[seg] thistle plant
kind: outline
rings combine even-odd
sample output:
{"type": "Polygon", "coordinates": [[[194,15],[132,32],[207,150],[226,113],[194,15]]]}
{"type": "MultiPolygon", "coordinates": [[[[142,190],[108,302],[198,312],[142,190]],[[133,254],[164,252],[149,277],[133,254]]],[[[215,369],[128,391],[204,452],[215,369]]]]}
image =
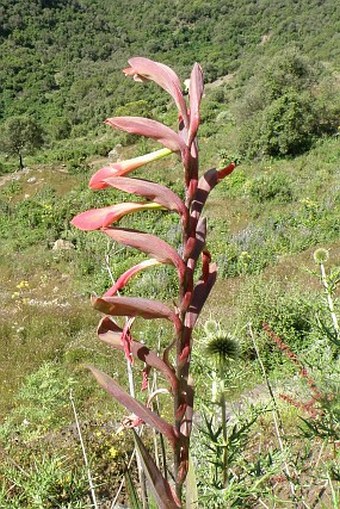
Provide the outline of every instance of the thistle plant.
{"type": "Polygon", "coordinates": [[[217,267],[206,247],[207,225],[202,212],[209,194],[216,184],[233,171],[236,164],[232,162],[223,169],[210,169],[200,176],[197,136],[200,120],[200,105],[203,94],[203,71],[198,63],[193,66],[190,78],[188,105],[184,96],[179,78],[168,66],[140,57],[129,59],[130,66],[122,72],[138,81],[152,80],[170,94],[178,110],[178,133],[158,121],[140,117],[116,117],[107,119],[105,123],[113,128],[152,139],[162,144],[164,148],[139,157],[106,166],[95,173],[90,180],[90,189],[101,189],[110,187],[142,197],[142,203],[126,202],[84,212],[73,218],[72,224],[82,230],[99,230],[114,241],[131,248],[136,248],[150,257],[125,272],[103,296],[93,298],[93,307],[105,315],[99,324],[98,333],[100,339],[114,348],[123,351],[131,364],[138,360],[144,363],[143,376],[144,388],[151,368],[158,370],[168,385],[173,404],[173,422],[169,422],[150,409],[148,405],[132,397],[111,377],[91,365],[90,369],[100,385],[132,414],[130,424],[134,427],[144,423],[161,433],[173,452],[173,477],[175,486],[171,486],[166,478],[158,468],[139,436],[135,433],[136,442],[143,466],[159,508],[179,508],[183,499],[183,484],[187,476],[189,460],[189,447],[193,412],[194,390],[190,372],[192,333],[204,305],[216,280],[217,267]],[[177,300],[173,307],[156,300],[118,295],[133,276],[158,264],[169,264],[177,271],[179,292],[177,300]],[[146,232],[118,227],[117,222],[125,215],[149,209],[164,209],[178,214],[182,235],[181,247],[178,251],[162,239],[146,232]],[[157,183],[128,176],[133,170],[171,154],[176,154],[181,158],[184,172],[184,200],[167,187],[157,183]],[[173,337],[160,355],[132,336],[132,324],[137,317],[148,319],[165,319],[173,323],[173,337]],[[121,328],[113,317],[129,317],[121,328]],[[202,267],[201,274],[197,277],[198,266],[202,267]]]}
{"type": "Polygon", "coordinates": [[[332,322],[333,328],[333,333],[329,331],[324,327],[325,331],[332,342],[338,347],[340,346],[340,330],[339,325],[335,311],[334,300],[333,295],[335,291],[336,286],[339,281],[339,273],[335,272],[331,272],[328,276],[326,272],[325,265],[329,258],[329,251],[323,248],[319,248],[314,252],[313,256],[315,263],[319,265],[321,281],[325,291],[325,295],[332,322]]]}
{"type": "MultiPolygon", "coordinates": [[[[215,333],[211,333],[209,330],[209,324],[206,324],[207,334],[209,341],[207,347],[207,351],[208,355],[215,358],[218,374],[220,388],[218,405],[219,404],[221,411],[221,426],[223,442],[223,450],[221,466],[223,479],[222,484],[223,488],[226,488],[228,481],[228,441],[227,418],[226,405],[225,384],[224,380],[229,368],[230,361],[236,360],[239,356],[239,344],[231,335],[227,333],[217,324],[215,333]]],[[[217,394],[213,394],[213,399],[215,402],[217,398],[217,394]]],[[[214,393],[217,393],[216,388],[214,393]]]]}

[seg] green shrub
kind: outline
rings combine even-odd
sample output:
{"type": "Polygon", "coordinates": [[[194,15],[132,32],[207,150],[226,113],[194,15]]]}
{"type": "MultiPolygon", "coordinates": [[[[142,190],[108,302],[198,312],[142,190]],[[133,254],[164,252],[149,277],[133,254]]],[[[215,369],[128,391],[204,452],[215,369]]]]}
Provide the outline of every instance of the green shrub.
{"type": "Polygon", "coordinates": [[[65,458],[59,455],[50,456],[46,454],[42,454],[40,458],[33,458],[32,463],[27,470],[8,464],[6,465],[6,469],[2,474],[4,489],[0,491],[0,504],[3,509],[29,509],[36,508],[53,509],[57,508],[70,509],[86,509],[89,507],[88,502],[88,481],[84,467],[75,470],[74,467],[70,466],[65,458]]]}
{"type": "Polygon", "coordinates": [[[291,201],[293,197],[292,184],[290,179],[284,173],[274,173],[272,174],[268,174],[262,175],[251,182],[249,189],[249,193],[252,198],[259,203],[269,200],[274,200],[280,203],[286,203],[291,201]]]}
{"type": "Polygon", "coordinates": [[[245,88],[243,96],[238,102],[235,108],[235,114],[238,120],[239,132],[239,148],[242,154],[252,158],[260,158],[264,156],[293,156],[309,149],[316,138],[335,131],[340,108],[338,96],[338,87],[334,84],[327,88],[324,84],[334,82],[328,71],[312,64],[293,47],[277,54],[271,61],[266,59],[258,64],[254,74],[245,88]],[[322,76],[322,72],[328,76],[328,81],[322,76]]]}

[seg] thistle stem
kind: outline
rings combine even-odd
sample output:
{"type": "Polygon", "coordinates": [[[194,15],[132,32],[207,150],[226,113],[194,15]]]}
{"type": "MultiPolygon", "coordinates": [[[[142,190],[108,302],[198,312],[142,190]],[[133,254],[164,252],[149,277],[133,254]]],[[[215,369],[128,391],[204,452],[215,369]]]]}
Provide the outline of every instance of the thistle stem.
{"type": "MultiPolygon", "coordinates": [[[[278,442],[280,450],[284,457],[285,453],[285,449],[282,436],[285,440],[284,430],[282,421],[275,396],[264,365],[262,361],[258,347],[255,338],[251,323],[248,323],[248,332],[253,344],[256,355],[268,390],[271,399],[273,404],[272,414],[275,432],[278,442]]],[[[289,488],[294,506],[295,509],[297,509],[297,499],[295,486],[292,480],[292,476],[288,464],[284,458],[283,469],[289,484],[289,488]]]]}
{"type": "Polygon", "coordinates": [[[221,358],[219,361],[220,380],[221,384],[221,392],[220,401],[221,411],[222,425],[223,447],[223,458],[222,462],[223,468],[223,488],[226,488],[228,484],[228,437],[227,430],[226,407],[226,401],[224,387],[224,372],[225,364],[221,358]]]}
{"type": "Polygon", "coordinates": [[[327,277],[324,264],[320,263],[321,280],[324,287],[327,298],[327,302],[328,306],[330,312],[334,330],[337,338],[339,338],[340,333],[339,326],[336,314],[335,315],[334,304],[327,280],[327,277]]]}

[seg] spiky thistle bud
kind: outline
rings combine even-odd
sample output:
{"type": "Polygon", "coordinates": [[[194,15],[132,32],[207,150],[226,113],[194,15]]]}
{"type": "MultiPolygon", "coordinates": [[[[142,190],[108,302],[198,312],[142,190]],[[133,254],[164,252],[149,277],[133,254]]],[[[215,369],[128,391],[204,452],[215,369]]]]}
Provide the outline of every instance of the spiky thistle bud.
{"type": "Polygon", "coordinates": [[[315,250],[313,256],[315,263],[319,264],[327,262],[329,258],[329,252],[328,250],[323,248],[318,248],[320,249],[315,250]]]}
{"type": "Polygon", "coordinates": [[[240,349],[239,344],[230,334],[224,333],[218,333],[214,338],[210,340],[207,346],[207,353],[211,356],[219,358],[219,361],[225,362],[229,360],[235,360],[239,357],[240,353],[240,349]]]}
{"type": "Polygon", "coordinates": [[[217,333],[219,331],[220,327],[219,323],[215,320],[211,319],[208,319],[204,324],[203,328],[205,333],[207,337],[214,337],[217,333]]]}

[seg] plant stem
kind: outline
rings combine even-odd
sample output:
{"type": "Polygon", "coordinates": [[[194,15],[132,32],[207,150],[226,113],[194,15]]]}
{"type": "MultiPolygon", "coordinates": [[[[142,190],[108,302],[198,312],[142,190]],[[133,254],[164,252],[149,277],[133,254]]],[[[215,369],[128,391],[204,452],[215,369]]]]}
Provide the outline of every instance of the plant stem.
{"type": "MultiPolygon", "coordinates": [[[[280,450],[284,456],[285,452],[283,441],[281,437],[284,436],[284,431],[283,426],[276,399],[268,377],[257,346],[251,323],[248,323],[248,332],[253,344],[259,364],[273,404],[273,408],[272,412],[274,427],[278,442],[280,450]]],[[[296,492],[294,484],[291,479],[292,479],[288,464],[284,459],[283,468],[286,475],[288,481],[293,502],[296,509],[298,509],[296,492]]]]}
{"type": "Polygon", "coordinates": [[[98,509],[98,506],[95,493],[91,472],[88,460],[84,443],[79,422],[73,396],[72,389],[70,391],[69,397],[73,411],[78,434],[81,446],[84,462],[86,468],[89,485],[90,489],[91,497],[93,501],[93,505],[95,509],[98,509]]]}
{"type": "Polygon", "coordinates": [[[334,330],[337,338],[339,338],[340,332],[338,321],[334,309],[334,304],[331,292],[327,281],[327,277],[324,264],[320,263],[321,280],[324,287],[327,298],[328,307],[330,312],[334,330]]]}
{"type": "Polygon", "coordinates": [[[220,358],[219,363],[221,390],[220,402],[221,410],[222,425],[223,447],[223,462],[222,460],[223,468],[223,488],[226,488],[228,484],[228,459],[229,461],[228,454],[228,437],[227,430],[226,407],[226,402],[224,386],[224,374],[225,362],[220,358]]]}

